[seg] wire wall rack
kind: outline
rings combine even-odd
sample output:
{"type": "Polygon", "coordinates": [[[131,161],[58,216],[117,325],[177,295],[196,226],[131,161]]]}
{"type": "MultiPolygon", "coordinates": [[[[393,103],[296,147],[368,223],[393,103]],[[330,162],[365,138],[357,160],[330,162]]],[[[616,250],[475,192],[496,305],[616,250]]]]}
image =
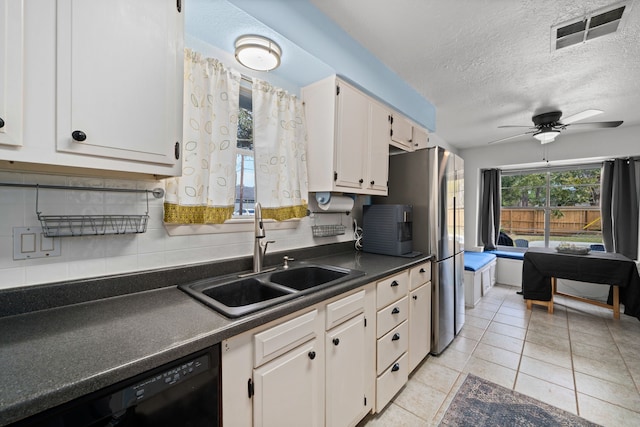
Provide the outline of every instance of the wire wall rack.
{"type": "Polygon", "coordinates": [[[67,237],[145,233],[149,218],[149,193],[156,198],[162,198],[165,190],[158,188],[151,190],[146,190],[115,188],[87,187],[50,185],[28,184],[0,183],[0,186],[36,188],[36,213],[46,237],[67,237]],[[84,191],[118,192],[129,193],[146,193],[146,212],[142,214],[79,215],[44,215],[39,208],[39,189],[77,190],[84,191]]]}
{"type": "Polygon", "coordinates": [[[339,224],[331,224],[329,225],[314,225],[310,228],[312,228],[312,233],[314,237],[325,237],[341,235],[345,234],[346,226],[339,224]]]}

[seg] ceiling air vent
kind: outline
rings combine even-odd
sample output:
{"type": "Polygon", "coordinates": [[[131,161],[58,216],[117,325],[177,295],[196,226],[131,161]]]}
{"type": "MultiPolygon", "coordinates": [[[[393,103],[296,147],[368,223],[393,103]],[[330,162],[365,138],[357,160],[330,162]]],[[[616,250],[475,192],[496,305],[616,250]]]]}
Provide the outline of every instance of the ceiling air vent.
{"type": "Polygon", "coordinates": [[[585,42],[594,38],[602,36],[616,32],[620,26],[623,17],[623,13],[627,7],[626,2],[624,2],[591,12],[583,17],[577,18],[552,27],[551,29],[552,43],[552,50],[557,50],[566,47],[585,42]]]}

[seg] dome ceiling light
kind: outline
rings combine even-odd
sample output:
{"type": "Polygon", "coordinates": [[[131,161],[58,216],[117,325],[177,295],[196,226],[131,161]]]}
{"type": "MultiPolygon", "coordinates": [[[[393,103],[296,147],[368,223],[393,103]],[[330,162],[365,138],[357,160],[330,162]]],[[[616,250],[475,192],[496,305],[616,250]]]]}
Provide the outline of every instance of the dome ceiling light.
{"type": "Polygon", "coordinates": [[[238,62],[244,66],[253,70],[260,71],[270,71],[276,68],[280,65],[281,53],[280,47],[273,41],[265,37],[253,35],[246,35],[238,38],[235,43],[235,56],[238,62]]]}

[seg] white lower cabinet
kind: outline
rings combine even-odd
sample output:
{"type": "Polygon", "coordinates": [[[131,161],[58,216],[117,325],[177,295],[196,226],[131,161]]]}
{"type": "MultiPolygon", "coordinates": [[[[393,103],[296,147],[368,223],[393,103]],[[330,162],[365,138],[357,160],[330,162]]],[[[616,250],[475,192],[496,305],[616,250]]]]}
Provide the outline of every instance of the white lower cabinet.
{"type": "Polygon", "coordinates": [[[326,353],[326,425],[335,427],[340,426],[353,426],[372,408],[367,398],[367,386],[365,365],[363,362],[367,356],[365,352],[365,318],[363,313],[326,333],[325,345],[326,353]]]}
{"type": "Polygon", "coordinates": [[[408,294],[410,280],[408,270],[382,280],[377,283],[376,301],[377,313],[377,349],[376,354],[377,358],[376,369],[377,378],[376,387],[376,412],[380,412],[407,381],[409,369],[407,363],[408,337],[408,294]]]}
{"type": "Polygon", "coordinates": [[[430,353],[431,337],[431,281],[410,292],[409,305],[409,372],[413,371],[423,359],[430,353]]]}
{"type": "Polygon", "coordinates": [[[224,427],[275,426],[279,427],[318,426],[347,427],[356,425],[373,407],[375,392],[375,292],[373,284],[361,288],[259,327],[223,341],[222,360],[222,412],[224,427]]]}
{"type": "Polygon", "coordinates": [[[300,426],[354,427],[371,411],[381,412],[406,382],[409,374],[426,356],[430,350],[431,312],[431,298],[430,263],[424,263],[266,324],[223,341],[222,354],[222,413],[224,427],[275,427],[300,426]]]}
{"type": "Polygon", "coordinates": [[[323,419],[322,414],[324,410],[322,397],[318,392],[322,378],[322,361],[319,356],[318,341],[314,339],[254,370],[253,376],[254,388],[253,408],[254,414],[254,426],[261,427],[303,426],[318,427],[323,425],[323,419]]]}

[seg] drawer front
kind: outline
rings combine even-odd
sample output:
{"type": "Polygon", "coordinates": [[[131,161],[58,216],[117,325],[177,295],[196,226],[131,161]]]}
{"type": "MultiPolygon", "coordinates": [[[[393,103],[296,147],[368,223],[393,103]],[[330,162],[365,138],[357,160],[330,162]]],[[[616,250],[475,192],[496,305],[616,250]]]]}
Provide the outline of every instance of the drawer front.
{"type": "Polygon", "coordinates": [[[377,332],[376,336],[379,338],[408,318],[408,296],[405,295],[403,298],[378,311],[377,316],[377,332]]]}
{"type": "Polygon", "coordinates": [[[318,316],[318,311],[314,310],[310,312],[295,318],[257,334],[254,337],[255,356],[254,367],[257,367],[294,348],[316,337],[316,330],[315,323],[318,316]]]}
{"type": "Polygon", "coordinates": [[[364,312],[365,300],[365,290],[361,290],[361,291],[343,298],[327,305],[326,316],[326,331],[341,323],[359,314],[364,312]]]}
{"type": "Polygon", "coordinates": [[[397,392],[401,389],[408,379],[408,366],[407,355],[406,353],[397,360],[381,375],[377,378],[376,403],[376,412],[380,412],[387,405],[397,392]]]}
{"type": "Polygon", "coordinates": [[[397,359],[399,356],[408,351],[409,333],[408,322],[405,321],[377,341],[377,374],[379,375],[387,369],[393,361],[397,359]]]}
{"type": "Polygon", "coordinates": [[[410,290],[413,290],[422,285],[430,281],[431,281],[431,262],[426,262],[411,269],[409,275],[410,273],[410,290]]]}
{"type": "Polygon", "coordinates": [[[377,299],[377,310],[388,305],[406,295],[408,291],[409,273],[406,271],[399,274],[392,276],[377,283],[376,297],[377,299]]]}

